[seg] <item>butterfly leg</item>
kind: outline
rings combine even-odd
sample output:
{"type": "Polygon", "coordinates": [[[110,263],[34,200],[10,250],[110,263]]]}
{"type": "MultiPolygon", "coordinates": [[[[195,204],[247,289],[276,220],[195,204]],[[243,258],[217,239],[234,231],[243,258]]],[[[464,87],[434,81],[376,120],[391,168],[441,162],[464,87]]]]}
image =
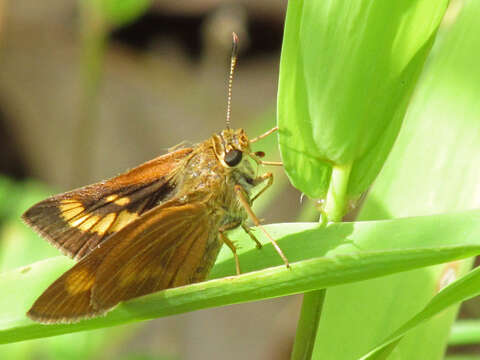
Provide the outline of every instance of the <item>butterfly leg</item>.
{"type": "Polygon", "coordinates": [[[271,161],[265,161],[261,160],[261,164],[263,165],[276,166],[283,166],[283,162],[271,161]]]}
{"type": "Polygon", "coordinates": [[[239,259],[238,258],[237,249],[233,242],[224,234],[224,232],[233,229],[237,227],[241,224],[241,221],[237,221],[239,222],[234,222],[221,226],[219,230],[219,235],[221,239],[231,250],[233,254],[235,261],[236,271],[237,275],[241,275],[239,259]]]}
{"type": "Polygon", "coordinates": [[[255,236],[252,232],[250,228],[246,225],[243,222],[241,225],[244,230],[256,244],[256,245],[258,249],[262,248],[262,244],[260,242],[255,236]]]}
{"type": "Polygon", "coordinates": [[[245,191],[238,183],[235,187],[235,191],[238,199],[255,225],[264,232],[264,233],[268,238],[274,247],[277,252],[284,262],[287,267],[289,267],[289,263],[288,260],[277,243],[269,233],[261,226],[260,221],[251,208],[250,203],[247,196],[248,196],[245,191]]]}
{"type": "Polygon", "coordinates": [[[269,172],[260,176],[255,179],[255,183],[259,184],[265,181],[266,180],[267,182],[261,190],[251,199],[251,204],[255,200],[267,190],[273,183],[273,174],[269,172]]]}

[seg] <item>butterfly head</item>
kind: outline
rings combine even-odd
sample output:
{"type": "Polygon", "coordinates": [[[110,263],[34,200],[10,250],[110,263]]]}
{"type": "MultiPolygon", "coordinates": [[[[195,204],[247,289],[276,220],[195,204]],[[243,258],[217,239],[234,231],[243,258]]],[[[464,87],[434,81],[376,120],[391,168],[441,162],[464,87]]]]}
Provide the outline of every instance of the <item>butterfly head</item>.
{"type": "Polygon", "coordinates": [[[231,129],[225,129],[219,134],[214,134],[213,139],[214,149],[217,157],[224,167],[229,168],[234,168],[240,165],[242,162],[250,152],[249,140],[244,130],[240,129],[235,130],[231,129]]]}

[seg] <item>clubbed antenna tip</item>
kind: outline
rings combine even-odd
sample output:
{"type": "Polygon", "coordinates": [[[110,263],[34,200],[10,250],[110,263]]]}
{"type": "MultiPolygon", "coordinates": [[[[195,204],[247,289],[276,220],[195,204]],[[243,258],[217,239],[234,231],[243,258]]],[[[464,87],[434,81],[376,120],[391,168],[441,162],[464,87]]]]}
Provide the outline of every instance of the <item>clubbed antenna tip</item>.
{"type": "Polygon", "coordinates": [[[232,58],[236,57],[237,56],[238,42],[239,40],[237,34],[234,32],[232,32],[232,58]]]}

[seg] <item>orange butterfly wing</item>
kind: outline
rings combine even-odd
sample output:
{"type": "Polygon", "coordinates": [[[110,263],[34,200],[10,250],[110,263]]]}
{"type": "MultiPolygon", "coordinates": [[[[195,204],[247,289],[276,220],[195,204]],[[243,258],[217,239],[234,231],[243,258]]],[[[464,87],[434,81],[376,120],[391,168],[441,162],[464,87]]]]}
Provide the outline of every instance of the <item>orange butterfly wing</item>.
{"type": "Polygon", "coordinates": [[[181,205],[171,201],[148,212],[109,238],[98,248],[93,251],[53,283],[36,301],[27,314],[31,318],[42,323],[68,323],[103,314],[122,301],[164,289],[203,280],[213,262],[205,265],[203,261],[206,252],[212,250],[210,236],[215,236],[217,240],[214,247],[217,252],[220,247],[217,234],[212,229],[212,224],[205,204],[201,202],[181,205]]]}
{"type": "Polygon", "coordinates": [[[185,148],[156,158],[112,179],[77,189],[66,193],[53,196],[33,206],[22,215],[24,221],[46,239],[65,254],[78,260],[86,255],[113,234],[159,204],[168,200],[175,194],[175,185],[173,177],[185,158],[194,150],[190,148],[185,148]]]}

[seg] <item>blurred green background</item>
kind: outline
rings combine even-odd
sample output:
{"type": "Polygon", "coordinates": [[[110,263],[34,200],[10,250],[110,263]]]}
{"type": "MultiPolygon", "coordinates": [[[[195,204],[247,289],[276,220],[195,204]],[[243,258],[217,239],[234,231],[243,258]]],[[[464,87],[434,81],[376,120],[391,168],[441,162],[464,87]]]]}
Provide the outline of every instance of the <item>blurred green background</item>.
{"type": "MultiPolygon", "coordinates": [[[[252,138],[274,126],[279,61],[286,1],[240,1],[233,4],[215,0],[188,2],[164,1],[90,1],[56,0],[45,2],[0,0],[0,270],[4,271],[60,254],[21,222],[18,217],[31,205],[49,195],[108,178],[164,153],[171,147],[184,141],[194,143],[202,141],[225,127],[226,91],[232,31],[238,32],[240,40],[240,51],[233,89],[232,127],[244,127],[252,138]]],[[[10,359],[288,359],[293,341],[301,297],[297,296],[197,312],[144,323],[0,346],[0,359],[10,359]]],[[[256,210],[267,223],[295,221],[301,209],[300,194],[288,185],[283,171],[277,171],[274,189],[266,194],[256,210]]],[[[275,136],[256,144],[255,148],[265,150],[269,160],[279,160],[275,136]]]]}
{"type": "MultiPolygon", "coordinates": [[[[225,126],[226,90],[232,31],[238,32],[240,40],[240,53],[234,81],[232,127],[244,127],[252,138],[274,126],[279,60],[287,0],[242,1],[201,0],[189,2],[142,0],[52,0],[47,2],[0,0],[0,270],[4,271],[60,254],[20,222],[19,217],[31,205],[49,195],[108,178],[166,152],[168,148],[184,141],[194,143],[202,141],[225,126]]],[[[300,295],[285,298],[200,311],[143,323],[0,346],[0,359],[289,359],[301,302],[300,295]]],[[[276,171],[275,185],[257,205],[256,212],[268,223],[316,219],[308,199],[300,200],[300,193],[291,187],[281,169],[276,171]]],[[[255,150],[266,150],[268,160],[279,160],[275,136],[255,145],[255,150]]],[[[463,7],[463,0],[453,1],[438,34],[446,31],[463,7]]],[[[480,314],[480,304],[473,300],[462,305],[460,318],[474,318],[480,314]]],[[[480,347],[470,346],[449,348],[449,354],[480,353],[480,347]]],[[[459,91],[452,82],[451,91],[459,91]]]]}

